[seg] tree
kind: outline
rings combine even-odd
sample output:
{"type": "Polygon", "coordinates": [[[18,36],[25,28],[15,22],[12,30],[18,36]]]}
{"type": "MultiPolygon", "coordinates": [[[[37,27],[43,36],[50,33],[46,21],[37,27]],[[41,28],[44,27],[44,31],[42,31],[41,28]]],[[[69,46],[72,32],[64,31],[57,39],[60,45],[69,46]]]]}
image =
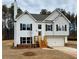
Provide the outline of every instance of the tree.
{"type": "MultiPolygon", "coordinates": [[[[10,39],[11,38],[13,39],[13,35],[14,35],[14,28],[13,25],[14,25],[14,6],[12,2],[11,7],[7,8],[6,5],[2,5],[2,19],[3,21],[2,21],[2,26],[3,26],[2,31],[3,34],[2,33],[3,37],[2,37],[3,39],[10,39]],[[7,26],[6,26],[6,20],[7,20],[7,26]],[[7,26],[8,26],[10,29],[7,28],[7,26]],[[5,25],[6,27],[4,28],[5,25]],[[7,35],[8,35],[8,36],[7,35]]],[[[16,13],[21,14],[22,13],[22,10],[19,7],[18,12],[16,13]]]]}
{"type": "Polygon", "coordinates": [[[7,6],[6,5],[2,5],[2,10],[6,15],[7,11],[7,6]]]}
{"type": "Polygon", "coordinates": [[[9,7],[8,11],[11,15],[11,18],[14,19],[14,6],[12,2],[10,9],[9,7]]]}
{"type": "Polygon", "coordinates": [[[46,9],[42,9],[40,13],[41,14],[46,14],[47,12],[47,10],[46,9]]]}

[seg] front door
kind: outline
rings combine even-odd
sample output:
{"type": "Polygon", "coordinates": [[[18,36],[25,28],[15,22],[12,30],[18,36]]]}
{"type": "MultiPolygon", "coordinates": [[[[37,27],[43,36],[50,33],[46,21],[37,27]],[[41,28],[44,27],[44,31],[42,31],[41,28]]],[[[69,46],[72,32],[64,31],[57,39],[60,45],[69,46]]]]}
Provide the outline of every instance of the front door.
{"type": "Polygon", "coordinates": [[[41,31],[38,31],[38,36],[41,36],[41,31]]]}

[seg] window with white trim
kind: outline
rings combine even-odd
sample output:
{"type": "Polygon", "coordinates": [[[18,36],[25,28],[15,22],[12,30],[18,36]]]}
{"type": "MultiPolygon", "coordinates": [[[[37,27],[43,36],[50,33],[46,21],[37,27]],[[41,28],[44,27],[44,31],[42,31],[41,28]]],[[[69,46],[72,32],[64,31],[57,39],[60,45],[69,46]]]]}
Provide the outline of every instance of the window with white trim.
{"type": "Polygon", "coordinates": [[[46,23],[46,31],[52,31],[52,25],[47,25],[46,23]]]}
{"type": "Polygon", "coordinates": [[[27,30],[32,30],[32,24],[27,24],[27,30]]]}
{"type": "Polygon", "coordinates": [[[41,24],[38,24],[38,29],[41,29],[41,24]]]}
{"type": "Polygon", "coordinates": [[[62,25],[62,31],[67,31],[67,25],[62,25]]]}
{"type": "Polygon", "coordinates": [[[27,37],[27,44],[32,44],[32,37],[27,37]]]}
{"type": "Polygon", "coordinates": [[[62,30],[60,26],[57,24],[56,25],[56,31],[61,31],[62,30]]]}
{"type": "Polygon", "coordinates": [[[21,22],[20,26],[20,30],[26,30],[26,24],[22,24],[21,22]]]}
{"type": "Polygon", "coordinates": [[[20,37],[20,44],[26,44],[26,37],[20,37]]]}

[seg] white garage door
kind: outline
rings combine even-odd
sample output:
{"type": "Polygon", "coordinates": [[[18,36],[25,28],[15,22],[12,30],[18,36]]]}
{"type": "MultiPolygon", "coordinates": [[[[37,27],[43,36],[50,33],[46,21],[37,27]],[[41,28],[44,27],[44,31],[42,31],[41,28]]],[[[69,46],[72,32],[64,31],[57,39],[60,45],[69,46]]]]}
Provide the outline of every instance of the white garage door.
{"type": "Polygon", "coordinates": [[[47,40],[48,46],[64,46],[64,37],[47,37],[47,40]]]}

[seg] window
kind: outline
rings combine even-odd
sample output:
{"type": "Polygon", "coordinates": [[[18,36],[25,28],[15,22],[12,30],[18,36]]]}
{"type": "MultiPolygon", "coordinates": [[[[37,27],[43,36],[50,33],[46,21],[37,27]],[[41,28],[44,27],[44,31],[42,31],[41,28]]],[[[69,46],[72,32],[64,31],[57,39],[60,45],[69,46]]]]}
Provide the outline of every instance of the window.
{"type": "Polygon", "coordinates": [[[52,25],[47,25],[46,23],[46,31],[52,31],[52,25]]]}
{"type": "Polygon", "coordinates": [[[61,31],[61,27],[59,26],[58,25],[58,30],[61,31]]]}
{"type": "Polygon", "coordinates": [[[64,31],[65,30],[63,24],[62,27],[62,31],[64,31]]]}
{"type": "Polygon", "coordinates": [[[57,23],[56,27],[56,31],[61,31],[62,30],[60,26],[59,27],[57,23]]]}
{"type": "Polygon", "coordinates": [[[26,44],[26,37],[20,37],[20,44],[26,44]]]}
{"type": "Polygon", "coordinates": [[[32,24],[27,24],[27,30],[32,30],[32,24]]]}
{"type": "Polygon", "coordinates": [[[27,37],[27,44],[32,44],[32,37],[27,37]]]}
{"type": "Polygon", "coordinates": [[[65,25],[65,31],[67,31],[67,25],[65,25]]]}
{"type": "Polygon", "coordinates": [[[26,24],[22,24],[21,22],[20,26],[20,30],[26,30],[26,24]]]}
{"type": "Polygon", "coordinates": [[[39,29],[41,29],[41,25],[39,23],[38,28],[39,29]]]}

